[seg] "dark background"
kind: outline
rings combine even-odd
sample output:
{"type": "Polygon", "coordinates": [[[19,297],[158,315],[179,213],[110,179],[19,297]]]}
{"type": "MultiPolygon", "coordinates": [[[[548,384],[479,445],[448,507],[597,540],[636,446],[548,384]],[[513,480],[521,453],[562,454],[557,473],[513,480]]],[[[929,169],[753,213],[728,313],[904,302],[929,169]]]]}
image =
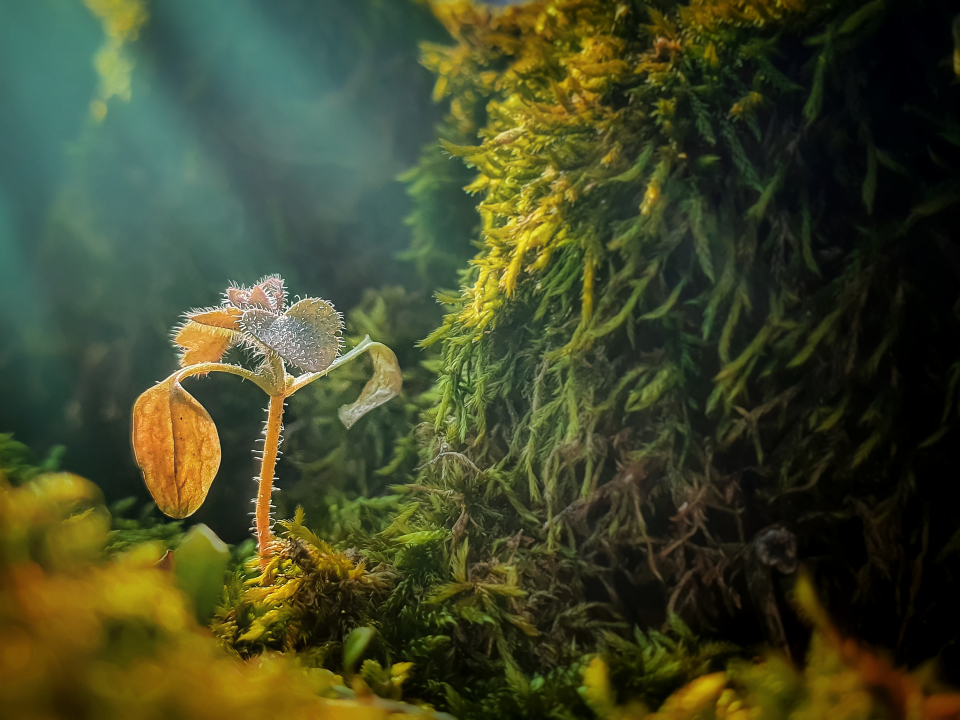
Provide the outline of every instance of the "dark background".
{"type": "MultiPolygon", "coordinates": [[[[281,272],[293,294],[323,296],[345,311],[359,301],[365,289],[409,282],[415,270],[395,256],[408,246],[408,198],[396,175],[413,165],[423,145],[431,140],[439,111],[430,101],[431,76],[417,64],[418,40],[444,41],[445,35],[424,6],[405,0],[170,0],[146,4],[149,20],[122,52],[133,62],[130,99],[108,98],[106,116],[99,122],[90,111],[101,87],[93,59],[106,40],[100,21],[80,1],[16,0],[0,4],[0,429],[44,454],[58,444],[67,448],[60,464],[99,483],[110,500],[132,495],[148,500],[128,443],[130,409],[138,394],[176,368],[169,332],[186,309],[215,304],[230,279],[248,285],[267,273],[281,272]]],[[[249,450],[259,433],[266,398],[253,387],[226,376],[193,383],[190,389],[217,420],[225,456],[208,501],[192,520],[209,523],[227,542],[243,539],[254,466],[249,450]]]]}

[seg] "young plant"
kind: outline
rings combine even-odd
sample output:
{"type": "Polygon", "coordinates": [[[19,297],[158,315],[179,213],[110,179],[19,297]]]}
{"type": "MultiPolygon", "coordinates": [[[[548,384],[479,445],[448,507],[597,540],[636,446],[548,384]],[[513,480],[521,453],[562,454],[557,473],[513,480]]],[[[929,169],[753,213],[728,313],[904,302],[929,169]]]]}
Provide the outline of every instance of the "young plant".
{"type": "Polygon", "coordinates": [[[269,401],[255,508],[255,529],[261,558],[265,561],[271,539],[270,516],[273,485],[285,400],[303,387],[366,352],[373,361],[373,375],[355,402],[341,407],[338,415],[348,428],[369,411],[396,396],[402,387],[402,376],[393,350],[367,337],[345,355],[340,355],[342,318],[329,302],[316,298],[304,298],[287,307],[287,294],[281,277],[268,275],[252,288],[232,286],[227,289],[221,306],[191,311],[173,339],[182,350],[179,370],[142,394],[134,404],[132,438],[135,455],[147,487],[162,512],[174,518],[185,518],[201,507],[219,467],[221,452],[216,427],[208,412],[181,385],[182,379],[211,372],[226,372],[251,381],[267,393],[269,401]],[[232,345],[252,351],[261,360],[256,370],[219,361],[232,345]],[[286,371],[291,364],[306,372],[294,378],[286,371]]]}

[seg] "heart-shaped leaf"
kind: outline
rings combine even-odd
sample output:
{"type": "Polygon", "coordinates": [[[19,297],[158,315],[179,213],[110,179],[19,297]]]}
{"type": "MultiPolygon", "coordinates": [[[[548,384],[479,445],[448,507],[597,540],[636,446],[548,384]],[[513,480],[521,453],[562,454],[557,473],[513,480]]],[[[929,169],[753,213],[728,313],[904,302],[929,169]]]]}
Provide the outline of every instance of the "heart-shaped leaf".
{"type": "Polygon", "coordinates": [[[327,368],[337,357],[340,347],[340,335],[343,325],[342,318],[329,302],[315,298],[305,298],[292,306],[281,316],[259,308],[248,309],[242,314],[241,327],[247,333],[288,361],[309,372],[319,372],[327,368]]]}
{"type": "Polygon", "coordinates": [[[139,397],[134,406],[132,438],[136,460],[142,471],[146,485],[161,511],[170,517],[183,518],[192,514],[202,505],[219,467],[221,454],[217,430],[210,416],[200,403],[182,388],[175,375],[146,391],[139,397]]]}
{"type": "Polygon", "coordinates": [[[207,362],[219,362],[225,352],[237,338],[237,331],[226,327],[209,324],[203,324],[190,320],[181,327],[174,339],[175,343],[184,349],[180,359],[181,366],[187,366],[207,362]]]}
{"type": "Polygon", "coordinates": [[[366,413],[398,395],[402,387],[402,374],[396,356],[390,348],[379,343],[372,343],[367,350],[373,362],[373,375],[367,383],[358,399],[353,403],[342,406],[337,414],[345,426],[349,428],[366,413]]]}

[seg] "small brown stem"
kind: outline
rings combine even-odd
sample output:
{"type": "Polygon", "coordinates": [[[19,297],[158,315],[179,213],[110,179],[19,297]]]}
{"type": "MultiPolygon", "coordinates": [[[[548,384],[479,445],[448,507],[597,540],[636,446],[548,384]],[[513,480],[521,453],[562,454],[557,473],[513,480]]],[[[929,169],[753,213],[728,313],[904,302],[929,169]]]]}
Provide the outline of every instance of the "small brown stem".
{"type": "Polygon", "coordinates": [[[285,398],[283,394],[270,396],[265,433],[264,447],[255,510],[255,522],[259,553],[262,567],[267,563],[267,549],[271,539],[270,516],[274,474],[279,444],[284,402],[285,398]]]}

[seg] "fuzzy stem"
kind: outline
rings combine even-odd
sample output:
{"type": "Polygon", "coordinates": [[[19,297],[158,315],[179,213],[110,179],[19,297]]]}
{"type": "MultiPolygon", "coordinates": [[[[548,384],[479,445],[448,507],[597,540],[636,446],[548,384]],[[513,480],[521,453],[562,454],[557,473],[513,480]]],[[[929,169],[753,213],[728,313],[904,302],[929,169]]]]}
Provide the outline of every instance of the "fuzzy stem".
{"type": "Polygon", "coordinates": [[[282,421],[284,398],[282,394],[270,396],[265,432],[264,446],[255,511],[255,522],[259,553],[262,567],[267,564],[267,548],[271,540],[270,511],[275,466],[277,457],[282,421]]]}

